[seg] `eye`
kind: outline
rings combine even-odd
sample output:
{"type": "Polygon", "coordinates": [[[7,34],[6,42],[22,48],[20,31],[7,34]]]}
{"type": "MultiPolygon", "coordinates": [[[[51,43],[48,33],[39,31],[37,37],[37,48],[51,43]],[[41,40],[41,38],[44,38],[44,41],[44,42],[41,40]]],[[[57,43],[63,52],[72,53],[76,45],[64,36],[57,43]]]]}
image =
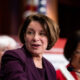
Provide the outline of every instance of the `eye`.
{"type": "Polygon", "coordinates": [[[47,36],[45,32],[41,32],[40,35],[43,36],[47,36]]]}
{"type": "Polygon", "coordinates": [[[34,34],[34,32],[32,31],[28,31],[25,33],[32,35],[30,34],[34,34]]]}

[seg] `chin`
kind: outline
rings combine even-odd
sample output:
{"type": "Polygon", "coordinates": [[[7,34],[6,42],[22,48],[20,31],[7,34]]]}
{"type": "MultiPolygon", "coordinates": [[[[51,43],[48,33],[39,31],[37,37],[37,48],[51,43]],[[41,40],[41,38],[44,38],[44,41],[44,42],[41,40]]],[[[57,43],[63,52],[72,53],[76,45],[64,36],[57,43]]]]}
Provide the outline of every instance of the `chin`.
{"type": "Polygon", "coordinates": [[[43,53],[40,51],[31,51],[31,53],[35,55],[39,55],[43,53]]]}
{"type": "Polygon", "coordinates": [[[35,51],[31,53],[35,54],[39,54],[37,55],[41,54],[41,52],[35,51]]]}

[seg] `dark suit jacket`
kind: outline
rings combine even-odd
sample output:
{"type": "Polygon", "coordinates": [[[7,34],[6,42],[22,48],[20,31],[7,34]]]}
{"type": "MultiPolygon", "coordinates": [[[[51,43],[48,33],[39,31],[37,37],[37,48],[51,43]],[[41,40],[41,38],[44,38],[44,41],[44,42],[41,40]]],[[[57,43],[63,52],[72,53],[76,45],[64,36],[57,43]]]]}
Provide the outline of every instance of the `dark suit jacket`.
{"type": "MultiPolygon", "coordinates": [[[[3,76],[3,80],[41,80],[41,78],[35,66],[31,56],[27,50],[26,51],[25,47],[21,47],[23,48],[18,48],[20,49],[6,51],[4,55],[3,55],[1,67],[1,71],[3,76]]],[[[48,80],[56,80],[56,73],[53,66],[44,58],[43,57],[43,61],[44,67],[46,71],[48,80]]]]}

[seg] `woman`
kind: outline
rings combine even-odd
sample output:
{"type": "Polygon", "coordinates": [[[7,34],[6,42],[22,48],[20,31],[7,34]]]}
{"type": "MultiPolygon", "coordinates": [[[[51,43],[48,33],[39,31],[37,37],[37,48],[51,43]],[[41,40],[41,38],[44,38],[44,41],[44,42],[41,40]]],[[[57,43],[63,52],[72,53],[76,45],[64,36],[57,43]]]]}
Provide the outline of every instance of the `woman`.
{"type": "MultiPolygon", "coordinates": [[[[64,49],[64,54],[65,58],[69,61],[69,63],[66,68],[67,68],[67,72],[68,71],[70,72],[67,74],[66,70],[65,73],[63,74],[64,71],[60,70],[60,69],[56,71],[57,73],[57,80],[67,80],[67,77],[70,77],[67,75],[69,75],[73,77],[74,79],[75,80],[80,80],[80,30],[79,30],[75,32],[68,38],[68,39],[64,49]]],[[[71,77],[70,80],[72,80],[71,77]]],[[[63,70],[64,70],[64,69],[63,68],[63,70]]]]}
{"type": "Polygon", "coordinates": [[[59,28],[51,19],[44,15],[40,14],[34,14],[32,15],[26,17],[28,18],[26,18],[24,23],[20,31],[20,36],[19,36],[22,43],[23,43],[23,47],[15,50],[10,50],[5,53],[2,59],[2,66],[1,70],[3,74],[3,80],[56,80],[56,73],[53,66],[44,58],[42,56],[44,52],[47,49],[48,50],[52,48],[59,36],[59,28]]]}

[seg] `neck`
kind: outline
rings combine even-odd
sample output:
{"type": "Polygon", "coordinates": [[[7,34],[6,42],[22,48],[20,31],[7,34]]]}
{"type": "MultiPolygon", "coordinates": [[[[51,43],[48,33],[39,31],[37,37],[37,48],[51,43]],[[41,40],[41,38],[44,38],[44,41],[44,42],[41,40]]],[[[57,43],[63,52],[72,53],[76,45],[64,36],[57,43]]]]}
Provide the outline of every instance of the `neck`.
{"type": "Polygon", "coordinates": [[[34,63],[37,68],[43,68],[42,63],[42,57],[33,57],[33,59],[34,63]]]}

